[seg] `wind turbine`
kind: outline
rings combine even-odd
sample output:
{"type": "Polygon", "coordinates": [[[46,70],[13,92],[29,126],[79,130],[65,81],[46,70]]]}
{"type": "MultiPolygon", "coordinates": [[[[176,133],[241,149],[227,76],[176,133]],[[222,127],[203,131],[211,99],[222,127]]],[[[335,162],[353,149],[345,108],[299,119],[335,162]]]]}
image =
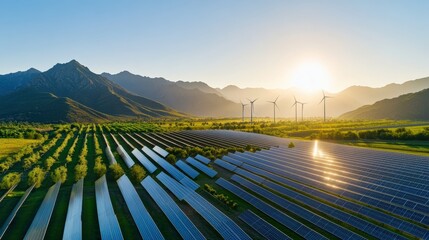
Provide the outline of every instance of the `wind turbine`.
{"type": "Polygon", "coordinates": [[[303,102],[300,103],[302,108],[301,111],[302,109],[301,120],[302,122],[303,120],[303,115],[304,109],[304,105],[308,103],[301,103],[303,102]]]}
{"type": "Polygon", "coordinates": [[[297,123],[297,104],[299,104],[301,103],[297,101],[294,95],[294,100],[295,100],[294,104],[291,106],[294,107],[295,105],[295,120],[297,123]]]}
{"type": "Polygon", "coordinates": [[[254,107],[254,103],[258,98],[254,99],[253,101],[249,99],[247,100],[250,102],[251,106],[251,123],[253,123],[253,115],[254,107]]]}
{"type": "Polygon", "coordinates": [[[244,118],[245,106],[249,105],[247,104],[242,104],[244,103],[240,101],[242,106],[242,122],[244,122],[244,118]]]}
{"type": "Polygon", "coordinates": [[[320,104],[323,100],[324,104],[324,122],[326,122],[326,99],[329,98],[333,98],[329,96],[326,96],[323,90],[322,89],[323,95],[323,97],[319,103],[320,104]]]}
{"type": "Polygon", "coordinates": [[[273,101],[266,101],[273,104],[274,116],[274,124],[276,121],[276,108],[278,108],[279,110],[277,103],[276,103],[279,97],[279,96],[273,101]]]}

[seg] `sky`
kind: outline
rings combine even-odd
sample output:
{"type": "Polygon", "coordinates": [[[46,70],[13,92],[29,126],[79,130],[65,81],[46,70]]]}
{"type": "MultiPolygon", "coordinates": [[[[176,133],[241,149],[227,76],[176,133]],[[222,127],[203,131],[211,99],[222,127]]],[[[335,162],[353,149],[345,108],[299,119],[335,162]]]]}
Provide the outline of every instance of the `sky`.
{"type": "Polygon", "coordinates": [[[107,72],[116,73],[125,70],[144,76],[163,77],[171,80],[202,81],[214,87],[233,85],[244,87],[284,88],[293,87],[323,88],[329,91],[339,91],[351,85],[361,85],[378,87],[394,82],[398,83],[429,76],[429,1],[411,0],[326,0],[322,1],[254,0],[179,1],[131,0],[120,1],[100,0],[41,0],[35,1],[5,0],[0,2],[0,74],[25,70],[32,67],[45,71],[57,63],[63,63],[75,59],[97,73],[107,72]]]}

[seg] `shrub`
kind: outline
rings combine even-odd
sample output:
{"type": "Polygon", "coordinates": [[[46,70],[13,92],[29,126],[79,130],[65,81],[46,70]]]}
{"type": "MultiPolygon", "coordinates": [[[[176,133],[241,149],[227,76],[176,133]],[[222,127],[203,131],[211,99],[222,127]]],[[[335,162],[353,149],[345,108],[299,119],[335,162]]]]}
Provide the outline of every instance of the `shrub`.
{"type": "Polygon", "coordinates": [[[77,164],[74,169],[75,171],[75,180],[77,181],[83,178],[87,175],[87,165],[85,164],[77,164]]]}
{"type": "Polygon", "coordinates": [[[111,172],[114,179],[116,180],[120,178],[124,173],[124,171],[120,165],[116,163],[111,165],[110,164],[109,168],[111,172]]]}
{"type": "Polygon", "coordinates": [[[106,173],[107,169],[106,165],[102,162],[102,157],[100,156],[98,156],[95,161],[94,171],[98,178],[102,176],[106,173]]]}
{"type": "Polygon", "coordinates": [[[51,178],[54,183],[58,182],[59,180],[62,184],[63,183],[66,181],[67,177],[67,168],[63,166],[61,166],[57,168],[51,173],[51,178]]]}
{"type": "Polygon", "coordinates": [[[130,170],[131,177],[132,179],[135,183],[139,183],[144,179],[146,175],[146,171],[139,165],[135,164],[130,170]]]}
{"type": "Polygon", "coordinates": [[[171,164],[172,164],[176,163],[177,159],[175,155],[171,154],[170,154],[166,157],[166,161],[167,161],[171,164]]]}
{"type": "Polygon", "coordinates": [[[295,146],[293,142],[291,142],[288,144],[288,148],[294,148],[295,146]]]}
{"type": "Polygon", "coordinates": [[[0,188],[3,189],[9,189],[13,186],[17,184],[21,181],[21,174],[15,172],[11,172],[4,176],[0,184],[0,188]]]}
{"type": "Polygon", "coordinates": [[[47,170],[48,172],[50,169],[56,161],[53,157],[48,157],[45,161],[45,167],[47,170]]]}
{"type": "Polygon", "coordinates": [[[45,176],[45,173],[42,168],[38,167],[36,167],[28,173],[28,185],[30,186],[35,185],[35,188],[39,188],[41,186],[45,176]]]}

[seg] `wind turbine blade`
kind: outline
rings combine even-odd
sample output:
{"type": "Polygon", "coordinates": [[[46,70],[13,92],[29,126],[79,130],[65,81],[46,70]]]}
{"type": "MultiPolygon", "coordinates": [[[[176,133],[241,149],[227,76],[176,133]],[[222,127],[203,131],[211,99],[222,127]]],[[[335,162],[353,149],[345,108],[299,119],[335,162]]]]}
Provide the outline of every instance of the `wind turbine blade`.
{"type": "Polygon", "coordinates": [[[319,103],[320,105],[321,101],[322,103],[325,98],[324,96],[319,103]]]}
{"type": "Polygon", "coordinates": [[[275,102],[275,107],[279,110],[280,110],[277,104],[275,102]]]}
{"type": "Polygon", "coordinates": [[[277,101],[279,97],[279,95],[275,100],[274,102],[278,102],[277,101]]]}

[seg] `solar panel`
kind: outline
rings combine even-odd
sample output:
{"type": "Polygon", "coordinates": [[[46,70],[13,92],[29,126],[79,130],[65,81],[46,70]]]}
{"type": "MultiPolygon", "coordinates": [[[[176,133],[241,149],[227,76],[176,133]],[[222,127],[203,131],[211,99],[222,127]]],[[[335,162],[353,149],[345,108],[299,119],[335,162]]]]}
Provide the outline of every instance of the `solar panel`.
{"type": "Polygon", "coordinates": [[[77,240],[82,239],[82,215],[83,193],[83,185],[84,179],[80,179],[78,182],[73,185],[69,203],[63,235],[63,239],[73,240],[77,240]]]}
{"type": "Polygon", "coordinates": [[[205,239],[205,238],[194,224],[190,220],[167,193],[164,189],[160,186],[148,175],[141,183],[141,184],[160,208],[182,237],[184,239],[197,239],[195,240],[205,239]]]}
{"type": "Polygon", "coordinates": [[[164,239],[161,233],[156,224],[146,209],[143,203],[133,185],[126,175],[122,175],[117,181],[117,183],[128,208],[135,223],[143,239],[151,239],[155,240],[160,239],[164,239]]]}
{"type": "Polygon", "coordinates": [[[115,164],[117,163],[115,158],[112,152],[110,147],[108,145],[105,150],[106,157],[108,158],[110,166],[111,165],[115,164]]]}
{"type": "Polygon", "coordinates": [[[2,228],[0,230],[0,238],[1,240],[3,236],[7,230],[9,226],[15,217],[22,205],[30,194],[34,187],[34,185],[28,188],[15,206],[11,213],[10,213],[8,217],[3,224],[2,228]]]}
{"type": "Polygon", "coordinates": [[[223,213],[220,211],[204,198],[197,193],[179,183],[164,173],[160,173],[157,177],[172,193],[180,199],[184,200],[196,211],[210,224],[214,227],[224,239],[251,239],[239,226],[223,213]]]}
{"type": "Polygon", "coordinates": [[[195,157],[195,159],[207,165],[208,164],[212,161],[211,160],[199,154],[198,153],[195,157]]]}
{"type": "Polygon", "coordinates": [[[185,161],[198,169],[207,175],[212,178],[217,175],[217,172],[214,170],[205,165],[198,161],[197,161],[191,157],[188,157],[185,161]]]}
{"type": "Polygon", "coordinates": [[[198,172],[191,167],[187,164],[181,160],[179,160],[174,164],[186,174],[193,179],[195,179],[199,174],[199,172],[198,172]]]}
{"type": "Polygon", "coordinates": [[[112,205],[107,185],[106,176],[104,175],[98,179],[95,183],[96,203],[99,226],[102,239],[123,239],[122,233],[112,205]]]}
{"type": "Polygon", "coordinates": [[[155,172],[157,169],[158,168],[137,149],[134,149],[132,152],[132,153],[146,169],[151,173],[155,172]]]}
{"type": "Polygon", "coordinates": [[[222,178],[219,178],[215,183],[249,203],[284,226],[296,232],[300,235],[304,237],[308,234],[311,233],[315,238],[320,239],[326,239],[325,237],[305,226],[299,222],[280,211],[268,204],[237,186],[222,178]]]}
{"type": "Polygon", "coordinates": [[[152,149],[163,157],[166,157],[169,153],[165,150],[162,148],[158,146],[156,146],[152,149]]]}
{"type": "Polygon", "coordinates": [[[228,156],[223,156],[222,159],[223,160],[228,162],[237,166],[240,166],[244,163],[241,161],[228,156]]]}
{"type": "Polygon", "coordinates": [[[59,191],[62,182],[57,182],[56,184],[50,187],[48,191],[31,224],[24,238],[26,240],[43,239],[46,233],[49,223],[55,204],[59,191]]]}
{"type": "Polygon", "coordinates": [[[215,164],[220,166],[230,171],[234,171],[237,167],[237,166],[230,164],[222,160],[218,159],[217,158],[214,162],[215,164]]]}
{"type": "Polygon", "coordinates": [[[241,214],[239,216],[240,219],[250,226],[260,234],[264,237],[269,240],[286,240],[290,239],[288,236],[254,213],[250,210],[246,210],[241,214]]]}
{"type": "Polygon", "coordinates": [[[128,168],[131,168],[135,163],[128,154],[125,150],[121,145],[118,145],[117,150],[119,154],[126,164],[128,168]]]}

